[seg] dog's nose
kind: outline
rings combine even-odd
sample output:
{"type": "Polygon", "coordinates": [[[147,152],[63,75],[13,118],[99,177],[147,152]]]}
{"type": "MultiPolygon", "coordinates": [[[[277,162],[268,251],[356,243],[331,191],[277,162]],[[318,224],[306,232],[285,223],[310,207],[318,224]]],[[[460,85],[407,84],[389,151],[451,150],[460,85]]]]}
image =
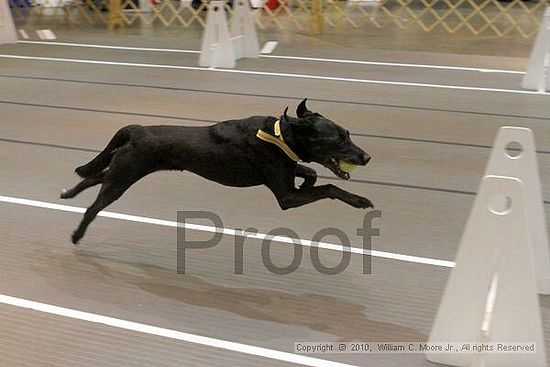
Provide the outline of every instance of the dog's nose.
{"type": "Polygon", "coordinates": [[[363,165],[366,165],[371,159],[371,158],[368,154],[364,153],[361,156],[361,161],[363,165]]]}

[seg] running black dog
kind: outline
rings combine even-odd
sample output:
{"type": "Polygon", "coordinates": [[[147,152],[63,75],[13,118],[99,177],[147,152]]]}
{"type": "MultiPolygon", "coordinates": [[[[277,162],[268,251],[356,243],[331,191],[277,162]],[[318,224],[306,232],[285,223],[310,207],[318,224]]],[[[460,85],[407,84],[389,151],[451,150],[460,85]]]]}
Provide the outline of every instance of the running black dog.
{"type": "Polygon", "coordinates": [[[265,185],[273,192],[282,210],[307,204],[324,198],[337,199],[357,208],[374,207],[368,199],[345,191],[331,184],[314,186],[317,178],[316,171],[296,162],[316,162],[325,166],[342,179],[349,179],[349,174],[340,168],[342,162],[355,165],[366,165],[371,158],[350,140],[349,132],[323,116],[307,110],[305,98],[297,108],[297,119],[287,116],[288,106],[280,120],[267,116],[256,116],[245,119],[225,121],[208,127],[156,126],[130,125],[119,130],[108,144],[106,148],[87,164],[77,168],[75,172],[84,179],[73,188],[62,190],[61,198],[72,198],[85,189],[101,183],[101,189],[95,201],[87,210],[79,226],[72,236],[72,241],[75,245],[83,236],[88,226],[100,211],[116,200],[133,184],[146,175],[159,170],[173,170],[190,171],[205,178],[229,186],[242,187],[265,185]],[[295,185],[295,176],[305,180],[298,189],[295,185]]]}

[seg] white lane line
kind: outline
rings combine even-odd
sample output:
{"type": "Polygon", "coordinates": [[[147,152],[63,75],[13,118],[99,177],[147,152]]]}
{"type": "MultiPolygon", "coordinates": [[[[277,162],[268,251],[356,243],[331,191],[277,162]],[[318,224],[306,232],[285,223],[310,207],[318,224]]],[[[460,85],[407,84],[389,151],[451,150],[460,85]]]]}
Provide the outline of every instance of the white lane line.
{"type": "Polygon", "coordinates": [[[358,60],[335,59],[329,58],[300,57],[294,56],[271,55],[263,55],[264,58],[283,59],[324,62],[350,64],[380,66],[402,67],[417,68],[462,71],[468,71],[488,73],[524,74],[526,72],[521,71],[498,69],[480,68],[470,67],[448,66],[442,65],[420,64],[405,63],[385,62],[364,61],[358,60]]]}
{"type": "Polygon", "coordinates": [[[351,365],[275,350],[219,339],[197,335],[130,321],[53,305],[33,301],[6,295],[0,294],[0,303],[13,306],[32,310],[53,315],[84,321],[96,323],[131,331],[173,339],[177,340],[250,355],[308,366],[319,367],[355,367],[351,365]]]}
{"type": "Polygon", "coordinates": [[[412,87],[420,87],[442,89],[473,91],[514,94],[531,95],[550,95],[550,93],[546,92],[542,93],[535,91],[500,89],[498,88],[473,87],[410,82],[401,82],[377,80],[337,77],[315,75],[272,72],[245,70],[208,68],[172,65],[136,63],[95,60],[45,57],[0,54],[0,58],[33,60],[59,62],[87,64],[117,66],[183,70],[188,70],[209,72],[269,76],[319,80],[346,82],[367,84],[384,85],[394,85],[412,87]]]}
{"type": "MultiPolygon", "coordinates": [[[[262,55],[259,57],[268,58],[321,62],[338,63],[349,64],[383,66],[402,67],[436,69],[448,70],[467,71],[490,73],[525,74],[526,73],[522,71],[499,69],[481,68],[439,65],[404,63],[382,62],[355,60],[327,58],[307,57],[278,55],[262,55]]],[[[57,42],[25,41],[18,41],[18,43],[49,45],[76,47],[100,48],[109,49],[132,50],[158,52],[173,52],[198,54],[201,52],[197,50],[174,49],[135,47],[88,44],[57,42]]]]}
{"type": "MultiPolygon", "coordinates": [[[[454,267],[455,263],[451,261],[407,255],[375,250],[365,250],[359,247],[354,247],[348,248],[341,245],[323,242],[315,242],[305,239],[300,239],[277,236],[273,236],[258,232],[259,233],[245,232],[244,237],[260,240],[268,239],[275,242],[298,245],[309,247],[317,246],[323,249],[342,252],[343,251],[350,251],[351,253],[363,255],[370,255],[374,257],[450,268],[454,267]]],[[[216,233],[216,232],[231,236],[243,236],[243,233],[234,229],[214,227],[189,223],[180,223],[173,221],[106,211],[101,211],[97,216],[109,218],[148,224],[172,227],[183,227],[187,229],[206,232],[216,233]]],[[[84,213],[86,209],[81,207],[64,205],[41,201],[5,196],[0,196],[0,202],[43,208],[76,213],[84,213]]]]}
{"type": "Polygon", "coordinates": [[[183,50],[175,48],[162,48],[140,47],[119,46],[99,45],[84,43],[78,43],[56,42],[32,41],[17,41],[17,43],[24,43],[40,45],[59,46],[79,47],[92,48],[101,48],[113,50],[141,51],[160,52],[171,52],[189,54],[200,54],[200,51],[190,50],[183,50]]]}

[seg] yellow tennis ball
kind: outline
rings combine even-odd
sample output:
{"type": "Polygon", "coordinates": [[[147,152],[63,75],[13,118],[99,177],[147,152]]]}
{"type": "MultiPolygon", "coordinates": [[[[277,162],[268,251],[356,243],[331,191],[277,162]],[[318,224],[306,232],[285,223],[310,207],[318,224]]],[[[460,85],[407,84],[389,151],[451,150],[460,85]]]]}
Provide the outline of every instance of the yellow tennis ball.
{"type": "Polygon", "coordinates": [[[349,173],[353,171],[357,166],[358,165],[356,165],[342,161],[339,161],[339,168],[344,172],[349,173]]]}

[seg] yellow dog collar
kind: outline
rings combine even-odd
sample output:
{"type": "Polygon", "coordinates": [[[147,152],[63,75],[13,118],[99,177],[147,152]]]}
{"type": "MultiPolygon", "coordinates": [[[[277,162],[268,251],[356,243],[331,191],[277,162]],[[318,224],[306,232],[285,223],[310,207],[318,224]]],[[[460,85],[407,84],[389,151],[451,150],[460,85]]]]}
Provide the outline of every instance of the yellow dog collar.
{"type": "Polygon", "coordinates": [[[280,120],[277,120],[274,125],[274,129],[275,137],[261,130],[260,128],[255,136],[262,140],[273,144],[279,147],[288,157],[297,162],[301,160],[284,141],[281,130],[280,125],[280,120]]]}

